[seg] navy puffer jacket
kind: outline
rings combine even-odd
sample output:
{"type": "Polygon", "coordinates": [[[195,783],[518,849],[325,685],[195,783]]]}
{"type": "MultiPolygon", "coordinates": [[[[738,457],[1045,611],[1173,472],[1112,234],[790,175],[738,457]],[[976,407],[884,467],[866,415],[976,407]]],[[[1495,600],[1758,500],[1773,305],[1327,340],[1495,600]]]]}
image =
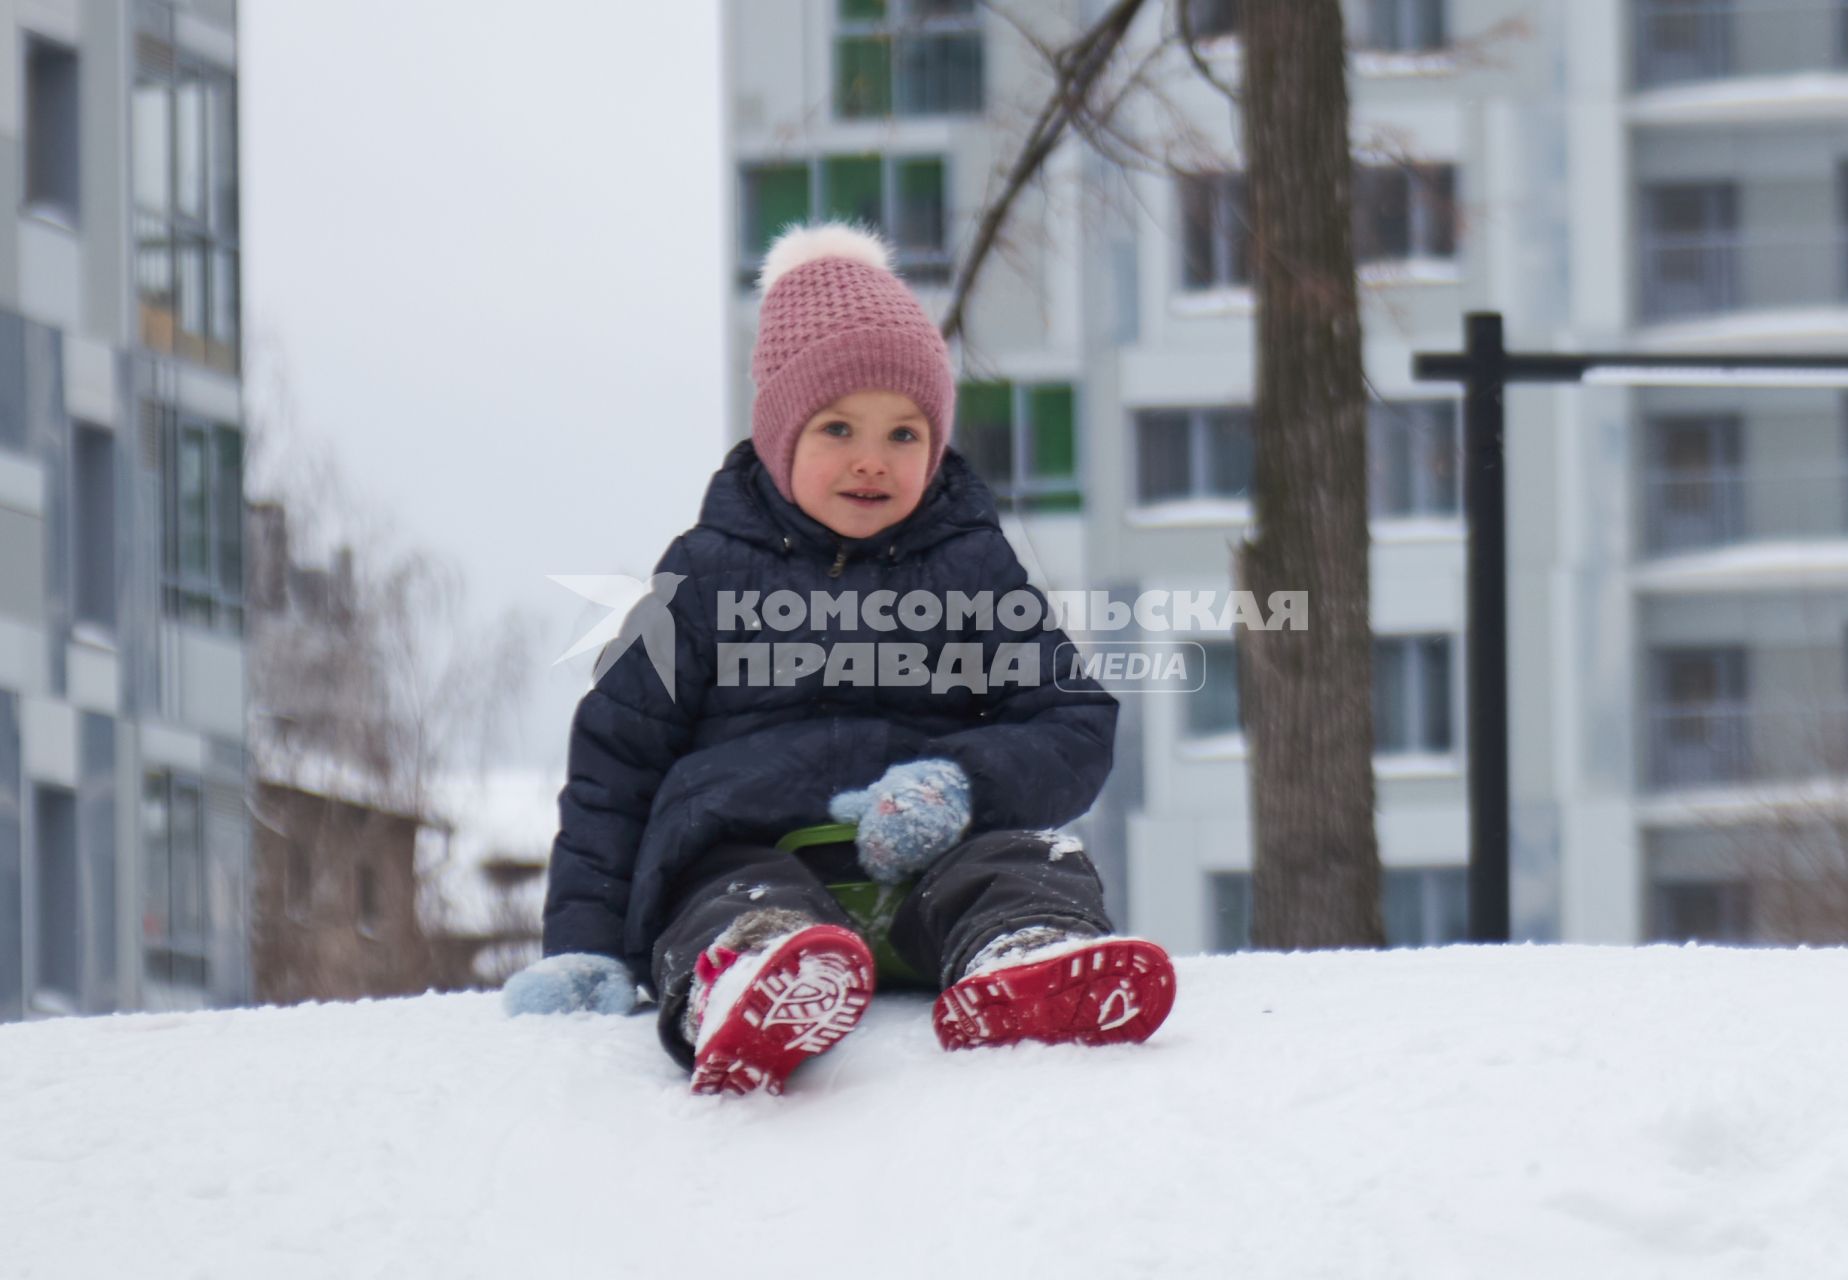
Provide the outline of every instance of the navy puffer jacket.
{"type": "Polygon", "coordinates": [[[839,791],[870,785],[893,763],[938,756],[958,761],[972,781],[972,831],[1056,827],[1086,812],[1110,771],[1118,705],[1092,681],[1053,680],[1055,649],[1068,638],[1057,629],[912,629],[899,622],[890,632],[809,616],[798,630],[775,630],[760,607],[757,631],[736,611],[719,627],[719,593],[794,591],[796,595],[926,591],[947,602],[948,592],[1033,590],[998,522],[992,494],[961,457],[949,449],[918,510],[869,539],[843,539],[780,496],[747,440],[734,448],[709,485],[698,523],[669,546],[655,572],[684,575],[667,606],[673,617],[675,695],[670,698],[641,642],[624,648],[575,710],[544,914],[544,953],[591,952],[620,958],[646,983],[672,880],[716,843],[733,839],[770,843],[791,830],[828,820],[828,800],[839,791]],[[821,672],[775,687],[750,687],[748,665],[730,687],[719,684],[719,643],[923,643],[933,672],[944,644],[981,642],[987,663],[999,643],[1037,643],[1041,681],[988,688],[823,684],[821,672]]]}

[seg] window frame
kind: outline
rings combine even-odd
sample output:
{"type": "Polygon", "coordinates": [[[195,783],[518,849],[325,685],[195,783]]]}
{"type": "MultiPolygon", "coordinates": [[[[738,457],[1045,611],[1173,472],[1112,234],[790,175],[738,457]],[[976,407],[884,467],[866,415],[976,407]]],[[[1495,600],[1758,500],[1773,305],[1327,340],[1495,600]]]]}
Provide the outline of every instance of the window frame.
{"type": "Polygon", "coordinates": [[[1083,510],[1082,387],[1067,381],[993,379],[958,382],[958,403],[963,403],[965,388],[1003,386],[1010,388],[1008,435],[1010,479],[1001,482],[984,474],[981,478],[991,489],[999,510],[1023,515],[1074,514],[1083,510]],[[1033,468],[1036,423],[1033,412],[1034,392],[1063,390],[1071,398],[1071,437],[1072,469],[1070,474],[1040,474],[1033,468]]]}
{"type": "Polygon", "coordinates": [[[884,18],[853,18],[842,14],[840,0],[833,4],[833,30],[829,46],[829,93],[831,119],[846,123],[891,121],[897,119],[934,119],[983,116],[987,105],[987,52],[981,5],[972,3],[967,14],[912,16],[913,0],[884,0],[886,11],[884,18]],[[901,85],[904,62],[900,55],[901,40],[967,39],[972,37],[976,54],[975,105],[936,111],[911,111],[900,108],[907,96],[901,85]],[[887,100],[884,111],[845,112],[841,93],[842,45],[848,40],[885,42],[887,100]]]}
{"type": "Polygon", "coordinates": [[[878,159],[881,166],[881,224],[873,229],[892,247],[897,273],[914,287],[937,287],[950,282],[954,260],[952,230],[955,205],[952,167],[949,154],[907,148],[889,151],[830,151],[807,153],[801,156],[739,161],[735,219],[739,259],[738,282],[741,288],[754,288],[769,246],[785,227],[771,228],[762,249],[750,243],[750,174],[767,170],[802,169],[806,176],[808,196],[807,222],[834,215],[825,212],[829,207],[825,173],[829,162],[878,159]],[[896,226],[899,209],[898,168],[903,164],[919,162],[934,163],[941,173],[941,222],[944,242],[939,249],[923,253],[907,249],[897,241],[896,226]]]}
{"type": "Polygon", "coordinates": [[[1131,410],[1130,451],[1130,511],[1158,512],[1168,507],[1199,503],[1222,503],[1234,512],[1249,513],[1255,481],[1256,444],[1253,406],[1245,404],[1142,406],[1131,410]],[[1151,499],[1144,497],[1144,463],[1142,441],[1147,416],[1186,414],[1188,430],[1188,493],[1151,499]],[[1216,493],[1208,487],[1213,473],[1212,416],[1226,413],[1235,427],[1242,425],[1250,444],[1250,479],[1243,490],[1233,494],[1216,493]]]}
{"type": "Polygon", "coordinates": [[[128,185],[137,304],[140,308],[138,338],[142,347],[236,376],[242,369],[241,157],[237,154],[240,128],[236,72],[180,49],[169,31],[143,30],[135,32],[129,112],[130,181],[128,185]],[[161,202],[149,205],[141,188],[139,109],[150,91],[162,102],[161,202]],[[194,143],[199,164],[190,209],[181,196],[182,132],[187,123],[180,108],[181,91],[195,84],[199,90],[194,143]],[[195,285],[188,287],[181,265],[182,254],[197,259],[195,285]],[[185,322],[194,306],[200,319],[195,328],[185,322]]]}
{"type": "Polygon", "coordinates": [[[1368,402],[1368,500],[1370,521],[1382,522],[1425,520],[1461,521],[1463,514],[1461,400],[1444,397],[1418,397],[1409,399],[1373,400],[1368,402]],[[1386,435],[1395,428],[1406,432],[1409,475],[1407,507],[1403,510],[1387,510],[1391,478],[1384,471],[1386,435]],[[1436,505],[1441,489],[1436,464],[1447,428],[1451,458],[1450,506],[1436,505]]]}
{"type": "Polygon", "coordinates": [[[1418,163],[1354,164],[1352,191],[1354,199],[1353,247],[1356,270],[1413,262],[1457,263],[1462,253],[1458,210],[1459,166],[1453,159],[1418,163]],[[1377,234],[1377,227],[1372,221],[1382,210],[1366,202],[1365,189],[1370,182],[1400,177],[1404,179],[1406,240],[1405,253],[1373,251],[1368,247],[1377,234]]]}
{"type": "Polygon", "coordinates": [[[142,403],[157,416],[160,448],[162,561],[161,566],[161,610],[164,617],[241,636],[245,625],[243,514],[243,433],[239,427],[180,412],[175,407],[150,400],[142,403]],[[196,500],[202,514],[203,564],[196,566],[187,563],[187,496],[183,462],[186,451],[195,440],[201,446],[203,489],[196,500]],[[224,469],[226,445],[236,444],[235,484],[224,469]]]}
{"type": "Polygon", "coordinates": [[[1232,696],[1233,716],[1230,725],[1197,725],[1190,709],[1199,704],[1189,700],[1182,709],[1180,741],[1184,744],[1195,745],[1225,740],[1243,740],[1245,734],[1244,703],[1237,640],[1221,638],[1198,632],[1190,637],[1190,641],[1202,647],[1202,688],[1188,691],[1187,695],[1190,699],[1204,688],[1208,674],[1206,654],[1217,652],[1223,655],[1218,661],[1230,664],[1233,687],[1232,696]]]}
{"type": "Polygon", "coordinates": [[[21,65],[21,182],[20,213],[49,222],[74,232],[81,230],[83,197],[82,166],[82,83],[84,62],[79,48],[30,30],[20,31],[21,65]],[[44,113],[49,93],[41,78],[45,61],[60,61],[59,78],[69,80],[56,86],[58,100],[49,120],[44,113]],[[48,128],[56,134],[50,141],[44,136],[48,128]],[[47,182],[55,189],[42,189],[47,182]]]}
{"type": "Polygon", "coordinates": [[[171,987],[204,993],[210,990],[213,928],[209,889],[210,869],[207,845],[207,790],[201,776],[171,770],[146,770],[143,774],[141,835],[141,908],[140,953],[143,974],[171,987]],[[181,851],[196,864],[198,927],[192,934],[174,930],[175,855],[181,851]],[[195,805],[197,844],[184,851],[175,850],[177,797],[189,795],[195,805]],[[155,884],[165,886],[165,906],[158,931],[154,928],[155,884]],[[151,822],[154,801],[158,799],[162,820],[158,825],[151,822]],[[181,963],[188,970],[184,979],[177,974],[181,963]]]}
{"type": "Polygon", "coordinates": [[[1368,0],[1365,28],[1366,42],[1362,47],[1371,51],[1408,54],[1429,54],[1447,49],[1452,45],[1448,0],[1368,0]],[[1421,19],[1435,12],[1438,41],[1431,44],[1419,43],[1416,34],[1421,19]],[[1395,29],[1389,42],[1380,40],[1381,11],[1386,5],[1392,8],[1391,24],[1395,29]]]}
{"type": "Polygon", "coordinates": [[[1372,753],[1375,762],[1438,759],[1456,761],[1462,752],[1459,687],[1461,672],[1456,634],[1443,631],[1408,631],[1404,632],[1376,632],[1373,638],[1374,739],[1372,753]],[[1382,650],[1397,645],[1408,720],[1404,745],[1384,745],[1378,708],[1381,684],[1382,650]],[[1444,685],[1447,743],[1439,747],[1430,741],[1432,714],[1423,659],[1424,646],[1434,641],[1442,641],[1446,670],[1444,685]]]}
{"type": "Polygon", "coordinates": [[[1244,170],[1193,171],[1175,176],[1175,208],[1177,257],[1175,275],[1182,296],[1239,291],[1249,293],[1253,285],[1250,223],[1247,213],[1248,192],[1244,170]],[[1205,282],[1190,280],[1190,237],[1195,229],[1188,210],[1190,186],[1205,186],[1207,201],[1207,251],[1211,261],[1205,282]]]}

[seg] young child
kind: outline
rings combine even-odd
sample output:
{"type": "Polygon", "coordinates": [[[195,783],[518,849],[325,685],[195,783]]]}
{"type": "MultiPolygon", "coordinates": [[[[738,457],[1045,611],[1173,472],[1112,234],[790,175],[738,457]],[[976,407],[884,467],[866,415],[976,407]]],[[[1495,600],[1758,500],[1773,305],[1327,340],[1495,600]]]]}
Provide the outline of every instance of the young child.
{"type": "Polygon", "coordinates": [[[878,969],[939,990],[932,1025],[945,1048],[1038,1041],[1098,1044],[1146,1040],[1172,1008],[1174,971],[1159,946],[1113,935],[1098,874],[1076,842],[1052,830],[1089,809],[1111,769],[1117,701],[1089,680],[1053,677],[1063,633],[1038,621],[1010,630],[1003,599],[1044,606],[1001,531],[991,493],[950,445],[955,381],[946,346],[875,236],[832,223],[784,233],[762,270],[752,440],[736,445],[710,483],[698,522],[662,556],[653,587],[672,625],[672,671],[664,681],[650,650],[668,650],[655,600],[639,605],[575,716],[544,912],[544,958],[505,984],[510,1012],[631,1011],[642,983],[658,1003],[660,1037],[702,1093],[780,1091],[789,1072],[851,1031],[874,992],[875,962],[865,932],[891,961],[878,969]],[[886,909],[877,919],[849,914],[840,881],[871,881],[886,909]],[[992,619],[950,609],[955,594],[998,602],[992,619]],[[815,609],[815,597],[856,597],[846,610],[815,609]],[[632,643],[652,613],[651,644],[632,643]],[[803,834],[831,817],[840,827],[803,834]]]}

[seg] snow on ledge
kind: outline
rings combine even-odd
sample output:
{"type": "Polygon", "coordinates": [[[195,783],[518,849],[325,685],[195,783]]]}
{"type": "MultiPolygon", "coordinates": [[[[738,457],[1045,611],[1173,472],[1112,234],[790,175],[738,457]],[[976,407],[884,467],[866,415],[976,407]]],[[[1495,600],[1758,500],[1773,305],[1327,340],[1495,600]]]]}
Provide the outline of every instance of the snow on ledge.
{"type": "Polygon", "coordinates": [[[1637,329],[1637,345],[1642,351],[1667,354],[1740,353],[1839,355],[1848,343],[1848,306],[1754,310],[1678,322],[1649,324],[1637,329]]]}
{"type": "Polygon", "coordinates": [[[1163,502],[1129,509],[1125,514],[1125,523],[1134,528],[1187,528],[1250,524],[1252,519],[1252,508],[1248,499],[1200,498],[1163,502]]]}
{"type": "Polygon", "coordinates": [[[1839,120],[1848,114],[1848,75],[1820,72],[1733,78],[1647,90],[1632,97],[1627,111],[1632,123],[1668,125],[1683,124],[1748,123],[1813,119],[1839,120]]]}
{"type": "Polygon", "coordinates": [[[1770,541],[1672,556],[1644,562],[1631,571],[1632,585],[1639,591],[1665,594],[1721,590],[1777,590],[1798,587],[1830,586],[1848,583],[1848,540],[1810,541],[1770,541]]]}
{"type": "Polygon", "coordinates": [[[1848,952],[1701,948],[1463,947],[1437,950],[1180,958],[1176,1012],[1147,1046],[939,1051],[929,1031],[927,997],[885,994],[841,1046],[797,1071],[784,1098],[693,1099],[645,1017],[504,1017],[493,994],[0,1025],[0,1195],[10,1223],[0,1274],[315,1278],[336,1275],[1000,1275],[1203,1278],[1676,1276],[1678,1280],[1837,1274],[1847,1242],[1848,1020],[1839,1014],[1848,952]]]}

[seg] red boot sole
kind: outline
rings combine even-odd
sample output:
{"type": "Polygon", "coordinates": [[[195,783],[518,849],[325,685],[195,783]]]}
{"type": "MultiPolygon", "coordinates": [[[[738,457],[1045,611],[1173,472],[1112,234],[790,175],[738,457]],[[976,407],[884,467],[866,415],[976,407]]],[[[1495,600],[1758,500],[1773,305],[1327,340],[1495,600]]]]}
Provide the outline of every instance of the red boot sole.
{"type": "Polygon", "coordinates": [[[998,969],[962,980],[941,993],[933,1009],[933,1026],[940,1044],[947,1049],[1008,1045],[1025,1040],[1092,1045],[1141,1042],[1153,1034],[1172,1010],[1176,988],[1173,966],[1164,949],[1145,940],[1112,938],[1040,961],[998,969]]]}
{"type": "Polygon", "coordinates": [[[852,931],[832,925],[815,925],[790,936],[777,946],[697,1054],[691,1088],[694,1094],[782,1093],[788,1075],[805,1060],[827,1050],[852,1030],[864,1013],[874,990],[874,960],[865,943],[852,931]]]}

